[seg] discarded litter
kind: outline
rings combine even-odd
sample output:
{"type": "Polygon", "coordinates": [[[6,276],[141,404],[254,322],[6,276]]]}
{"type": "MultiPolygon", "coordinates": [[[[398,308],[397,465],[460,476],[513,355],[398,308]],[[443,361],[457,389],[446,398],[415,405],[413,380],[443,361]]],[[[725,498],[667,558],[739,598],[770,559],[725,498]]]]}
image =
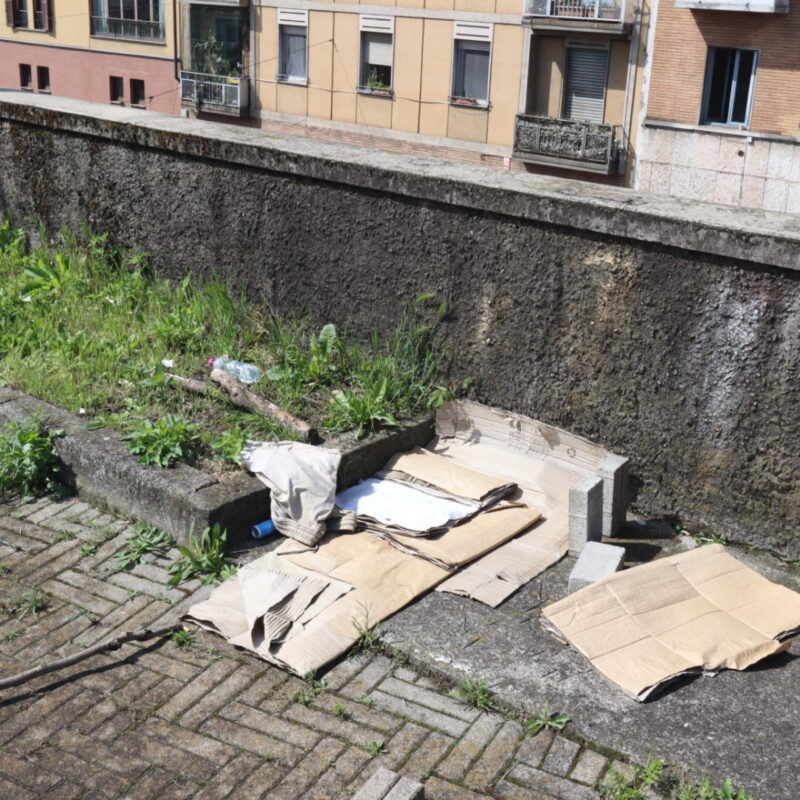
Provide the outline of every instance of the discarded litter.
{"type": "Polygon", "coordinates": [[[261,373],[258,367],[238,360],[232,359],[227,356],[220,356],[209,360],[209,365],[214,369],[219,369],[224,371],[243,383],[248,384],[255,383],[260,377],[261,373]]]}
{"type": "Polygon", "coordinates": [[[252,526],[251,531],[252,538],[258,539],[267,537],[275,531],[275,526],[272,520],[267,520],[263,522],[252,526]]]}
{"type": "Polygon", "coordinates": [[[722,669],[744,669],[768,656],[788,649],[791,637],[800,630],[800,595],[770,581],[737,560],[720,545],[709,545],[613,574],[545,608],[540,616],[543,626],[578,649],[602,674],[640,702],[681,675],[717,672],[722,669]]]}

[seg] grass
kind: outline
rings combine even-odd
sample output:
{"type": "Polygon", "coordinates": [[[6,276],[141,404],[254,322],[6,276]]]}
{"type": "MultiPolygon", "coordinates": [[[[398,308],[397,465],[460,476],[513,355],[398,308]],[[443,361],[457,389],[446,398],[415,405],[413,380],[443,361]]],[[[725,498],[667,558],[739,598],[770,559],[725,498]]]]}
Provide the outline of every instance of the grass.
{"type": "Polygon", "coordinates": [[[171,575],[167,586],[174,587],[194,577],[199,577],[202,584],[207,584],[216,579],[225,579],[235,573],[236,567],[224,557],[228,533],[216,523],[212,526],[206,527],[199,537],[194,534],[189,535],[189,545],[179,545],[178,550],[182,557],[170,565],[169,571],[171,575]]]}
{"type": "Polygon", "coordinates": [[[612,768],[600,788],[600,794],[603,800],[649,800],[656,789],[664,800],[753,800],[752,796],[743,789],[737,789],[729,777],[716,787],[707,776],[698,782],[689,776],[667,774],[663,760],[655,759],[644,766],[636,768],[634,777],[627,777],[612,768]]]}
{"type": "Polygon", "coordinates": [[[208,358],[226,353],[261,367],[262,377],[250,388],[318,427],[336,431],[352,429],[362,433],[441,403],[451,391],[436,384],[442,358],[437,332],[443,311],[429,294],[405,305],[392,332],[360,339],[329,324],[317,328],[308,320],[281,319],[265,304],[249,303],[217,278],[168,282],[154,277],[145,258],[112,247],[105,236],[64,234],[38,247],[30,248],[23,233],[5,221],[0,226],[0,381],[75,412],[84,408],[91,427],[109,426],[124,433],[141,458],[160,464],[211,458],[234,462],[245,439],[292,438],[283,428],[256,415],[233,408],[221,391],[197,396],[170,381],[168,369],[189,378],[208,378],[208,358]]]}
{"type": "Polygon", "coordinates": [[[0,576],[8,574],[11,570],[10,566],[4,562],[0,562],[0,576]]]}
{"type": "Polygon", "coordinates": [[[351,623],[356,632],[358,637],[351,650],[351,653],[371,653],[382,649],[381,634],[379,623],[371,621],[370,614],[370,610],[368,606],[360,604],[361,618],[352,620],[351,623]]]}
{"type": "Polygon", "coordinates": [[[175,544],[173,538],[168,534],[144,523],[139,522],[135,524],[132,532],[129,536],[124,548],[113,557],[114,564],[120,569],[130,569],[139,563],[146,554],[163,555],[175,544]]]}
{"type": "Polygon", "coordinates": [[[547,729],[561,731],[571,721],[571,717],[565,713],[559,714],[552,712],[548,703],[545,703],[544,707],[540,710],[535,712],[528,720],[526,724],[526,728],[529,736],[535,736],[541,731],[547,729]]]}
{"type": "Polygon", "coordinates": [[[5,642],[10,642],[14,641],[18,638],[24,633],[24,629],[14,629],[3,633],[0,637],[0,641],[5,642]]]}
{"type": "Polygon", "coordinates": [[[39,613],[47,609],[49,605],[45,595],[38,590],[30,589],[15,595],[11,600],[7,610],[21,617],[31,614],[35,616],[39,613]]]}
{"type": "Polygon", "coordinates": [[[177,648],[191,648],[195,643],[195,631],[183,628],[172,632],[171,639],[177,648]]]}
{"type": "Polygon", "coordinates": [[[370,756],[374,758],[376,756],[388,753],[386,746],[384,741],[371,741],[366,745],[366,749],[370,756]]]}
{"type": "MultiPolygon", "coordinates": [[[[0,495],[6,492],[17,491],[24,497],[39,494],[53,489],[57,482],[56,477],[58,465],[52,442],[61,432],[46,430],[43,419],[31,418],[22,422],[9,422],[0,427],[0,495]]],[[[0,287],[0,298],[4,289],[0,287]]]]}
{"type": "Polygon", "coordinates": [[[495,704],[485,679],[481,679],[473,680],[469,679],[462,682],[451,690],[449,694],[464,703],[483,711],[490,711],[494,709],[495,704]]]}

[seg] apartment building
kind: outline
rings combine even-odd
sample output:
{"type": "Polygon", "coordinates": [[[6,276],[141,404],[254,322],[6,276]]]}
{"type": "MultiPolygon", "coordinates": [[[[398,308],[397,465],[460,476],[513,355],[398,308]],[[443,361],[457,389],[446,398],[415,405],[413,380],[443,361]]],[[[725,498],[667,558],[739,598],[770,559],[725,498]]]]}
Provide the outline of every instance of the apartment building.
{"type": "Polygon", "coordinates": [[[0,87],[55,94],[96,102],[108,102],[172,113],[178,113],[173,16],[165,11],[163,0],[5,0],[5,16],[0,18],[0,87]]]}
{"type": "Polygon", "coordinates": [[[788,0],[658,0],[657,19],[652,32],[653,56],[647,81],[649,86],[646,113],[643,119],[635,186],[646,191],[739,206],[800,214],[800,6],[788,0]]]}
{"type": "Polygon", "coordinates": [[[648,7],[629,0],[315,0],[6,0],[5,26],[0,25],[0,86],[194,115],[408,152],[429,154],[522,169],[624,182],[632,164],[643,69],[648,7]]]}

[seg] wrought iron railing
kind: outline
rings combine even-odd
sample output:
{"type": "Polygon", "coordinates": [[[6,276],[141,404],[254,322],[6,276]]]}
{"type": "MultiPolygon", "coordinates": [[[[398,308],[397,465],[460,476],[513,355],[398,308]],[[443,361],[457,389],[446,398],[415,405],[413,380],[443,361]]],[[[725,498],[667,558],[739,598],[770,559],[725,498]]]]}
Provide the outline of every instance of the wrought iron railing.
{"type": "Polygon", "coordinates": [[[206,110],[211,112],[238,113],[247,108],[249,100],[248,95],[248,77],[221,76],[185,71],[181,71],[180,75],[181,95],[181,100],[184,105],[193,105],[197,111],[206,110]]]}
{"type": "Polygon", "coordinates": [[[163,41],[165,37],[163,21],[146,21],[123,19],[107,17],[92,17],[91,31],[92,35],[124,39],[144,41],[163,41]]]}
{"type": "Polygon", "coordinates": [[[551,17],[588,20],[595,20],[603,22],[623,22],[625,17],[625,10],[626,0],[523,0],[523,17],[551,17]]]}
{"type": "Polygon", "coordinates": [[[516,118],[514,149],[515,156],[523,159],[527,156],[539,156],[600,164],[610,165],[617,155],[614,126],[583,121],[567,120],[541,116],[519,114],[516,118]]]}

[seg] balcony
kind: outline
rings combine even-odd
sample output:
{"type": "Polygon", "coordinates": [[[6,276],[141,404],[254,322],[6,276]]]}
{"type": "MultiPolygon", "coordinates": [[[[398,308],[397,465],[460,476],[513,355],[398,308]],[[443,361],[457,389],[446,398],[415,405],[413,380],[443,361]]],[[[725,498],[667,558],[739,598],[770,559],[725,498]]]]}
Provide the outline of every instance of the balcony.
{"type": "Polygon", "coordinates": [[[241,116],[245,114],[249,104],[249,81],[248,77],[232,76],[221,76],[195,72],[180,71],[181,106],[209,113],[241,116]]]}
{"type": "Polygon", "coordinates": [[[523,0],[523,19],[534,27],[594,30],[619,32],[626,25],[626,10],[627,0],[523,0]]]}
{"type": "Polygon", "coordinates": [[[145,21],[93,16],[91,20],[91,35],[99,37],[163,43],[165,38],[163,21],[145,21]]]}
{"type": "Polygon", "coordinates": [[[616,169],[618,151],[614,126],[589,122],[521,114],[516,116],[516,124],[513,157],[529,163],[604,174],[610,174],[616,169]]]}

